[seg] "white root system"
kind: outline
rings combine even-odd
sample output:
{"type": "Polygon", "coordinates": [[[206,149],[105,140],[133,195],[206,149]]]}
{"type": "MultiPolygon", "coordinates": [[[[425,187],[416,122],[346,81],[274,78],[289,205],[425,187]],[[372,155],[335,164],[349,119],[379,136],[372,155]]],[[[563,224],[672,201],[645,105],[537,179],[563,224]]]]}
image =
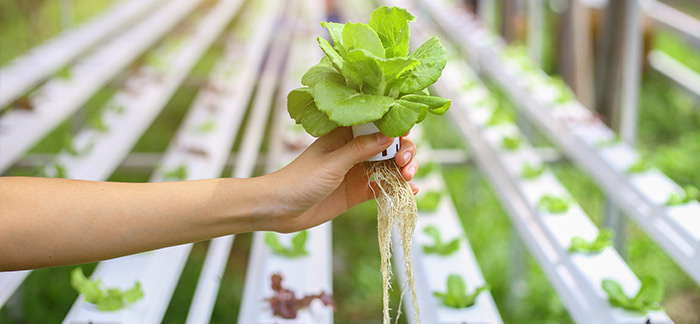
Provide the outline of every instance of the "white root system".
{"type": "Polygon", "coordinates": [[[412,292],[416,323],[420,324],[419,311],[411,261],[411,246],[417,219],[417,210],[415,198],[412,189],[402,176],[399,168],[393,159],[375,162],[365,162],[365,169],[367,173],[376,183],[375,197],[378,204],[378,239],[381,257],[381,270],[383,278],[383,324],[390,324],[389,303],[389,294],[391,274],[391,265],[390,261],[392,252],[391,236],[392,228],[396,222],[400,234],[406,272],[407,283],[412,292]]]}

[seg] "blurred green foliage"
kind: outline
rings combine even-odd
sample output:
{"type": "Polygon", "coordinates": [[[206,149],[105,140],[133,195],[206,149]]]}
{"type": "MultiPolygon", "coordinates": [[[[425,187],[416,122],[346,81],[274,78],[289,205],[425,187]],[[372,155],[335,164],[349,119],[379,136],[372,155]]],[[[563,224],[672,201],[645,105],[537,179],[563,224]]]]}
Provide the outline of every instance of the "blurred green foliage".
{"type": "MultiPolygon", "coordinates": [[[[0,66],[7,64],[12,59],[62,31],[59,12],[60,1],[48,0],[0,0],[0,22],[1,26],[0,33],[0,66]]],[[[112,4],[116,0],[72,0],[72,11],[74,24],[81,23],[112,4]]]]}

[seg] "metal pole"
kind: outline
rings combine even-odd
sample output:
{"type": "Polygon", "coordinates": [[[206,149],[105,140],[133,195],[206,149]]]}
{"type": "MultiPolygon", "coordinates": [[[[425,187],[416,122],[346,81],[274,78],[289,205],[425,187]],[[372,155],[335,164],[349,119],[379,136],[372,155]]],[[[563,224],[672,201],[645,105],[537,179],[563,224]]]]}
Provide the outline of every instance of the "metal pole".
{"type": "Polygon", "coordinates": [[[541,66],[542,62],[543,37],[544,25],[544,6],[542,0],[528,0],[527,6],[528,18],[528,32],[527,34],[528,50],[531,59],[541,66]]]}
{"type": "Polygon", "coordinates": [[[65,29],[69,27],[73,24],[74,20],[73,7],[73,0],[59,0],[59,5],[60,19],[61,27],[65,29]]]}
{"type": "Polygon", "coordinates": [[[494,31],[494,33],[496,29],[495,22],[496,0],[480,0],[478,8],[478,14],[487,30],[494,31]]]}
{"type": "MultiPolygon", "coordinates": [[[[641,40],[642,33],[640,23],[640,4],[638,0],[629,0],[625,13],[625,23],[624,40],[627,44],[624,48],[624,53],[621,90],[620,117],[619,132],[622,139],[626,141],[631,145],[634,145],[636,141],[636,136],[638,113],[638,102],[641,66],[642,45],[641,40]]],[[[621,256],[625,257],[625,230],[626,226],[624,217],[618,209],[614,206],[610,200],[606,200],[606,224],[616,233],[615,242],[615,247],[621,256]]]]}
{"type": "MultiPolygon", "coordinates": [[[[537,65],[541,67],[542,63],[544,20],[544,5],[543,0],[528,0],[526,10],[527,8],[528,22],[527,40],[528,52],[530,57],[537,65]]],[[[532,125],[526,117],[519,110],[517,118],[517,121],[525,135],[531,143],[536,144],[539,142],[532,125]]]]}
{"type": "Polygon", "coordinates": [[[623,70],[622,81],[622,92],[620,116],[620,134],[622,139],[633,145],[635,144],[638,115],[638,102],[640,78],[641,67],[642,37],[640,14],[640,4],[638,0],[629,0],[630,2],[626,9],[625,32],[625,41],[628,43],[624,50],[623,70]]]}
{"type": "Polygon", "coordinates": [[[605,227],[606,227],[614,231],[615,234],[614,239],[614,247],[618,253],[621,257],[625,258],[626,254],[625,252],[625,248],[626,232],[625,234],[626,224],[625,218],[621,212],[609,198],[606,198],[605,207],[605,227]]]}
{"type": "Polygon", "coordinates": [[[525,292],[527,291],[527,282],[525,278],[526,259],[525,245],[521,239],[519,234],[515,228],[515,226],[511,227],[510,257],[511,263],[509,271],[509,295],[506,301],[509,309],[516,309],[525,292]]]}

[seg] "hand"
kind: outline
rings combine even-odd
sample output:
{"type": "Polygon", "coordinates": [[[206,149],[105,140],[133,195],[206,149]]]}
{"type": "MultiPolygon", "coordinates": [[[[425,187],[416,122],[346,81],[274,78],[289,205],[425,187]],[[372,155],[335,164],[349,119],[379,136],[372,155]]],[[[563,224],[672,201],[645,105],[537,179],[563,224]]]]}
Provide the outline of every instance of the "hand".
{"type": "MultiPolygon", "coordinates": [[[[343,127],[319,138],[296,159],[283,169],[266,176],[270,186],[279,190],[275,196],[279,198],[277,202],[270,229],[279,232],[293,232],[313,227],[328,221],[356,205],[374,198],[374,193],[361,164],[365,160],[381,152],[392,144],[392,139],[380,133],[353,138],[351,128],[343,127]]],[[[400,149],[394,160],[401,169],[402,176],[409,182],[418,170],[418,164],[415,158],[416,146],[407,136],[401,136],[400,141],[400,149]]],[[[419,188],[410,182],[413,191],[416,195],[419,188]]]]}

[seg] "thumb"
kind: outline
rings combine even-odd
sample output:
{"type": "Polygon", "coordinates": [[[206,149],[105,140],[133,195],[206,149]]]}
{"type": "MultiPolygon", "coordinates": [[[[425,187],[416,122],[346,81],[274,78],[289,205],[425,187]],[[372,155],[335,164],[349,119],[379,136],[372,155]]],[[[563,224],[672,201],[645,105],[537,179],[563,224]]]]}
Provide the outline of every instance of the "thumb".
{"type": "Polygon", "coordinates": [[[345,170],[348,170],[357,164],[381,152],[389,147],[394,139],[378,132],[374,134],[359,136],[355,138],[330,154],[329,156],[332,162],[345,170]]]}

